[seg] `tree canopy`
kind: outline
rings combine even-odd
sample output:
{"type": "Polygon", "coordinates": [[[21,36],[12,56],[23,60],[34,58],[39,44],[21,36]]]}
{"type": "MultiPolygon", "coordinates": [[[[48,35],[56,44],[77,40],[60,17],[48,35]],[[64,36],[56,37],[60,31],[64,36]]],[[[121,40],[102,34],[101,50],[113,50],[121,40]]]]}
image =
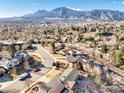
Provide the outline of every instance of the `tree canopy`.
{"type": "Polygon", "coordinates": [[[119,66],[124,65],[124,61],[123,56],[124,54],[122,52],[118,51],[114,51],[110,53],[109,57],[111,64],[112,64],[117,67],[121,67],[119,66]]]}

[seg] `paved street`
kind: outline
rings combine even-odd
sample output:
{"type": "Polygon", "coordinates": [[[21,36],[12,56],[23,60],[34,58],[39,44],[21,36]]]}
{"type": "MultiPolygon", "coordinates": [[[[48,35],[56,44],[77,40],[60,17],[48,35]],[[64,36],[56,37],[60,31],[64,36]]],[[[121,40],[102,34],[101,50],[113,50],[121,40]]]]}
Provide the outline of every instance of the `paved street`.
{"type": "Polygon", "coordinates": [[[19,93],[19,92],[27,87],[31,84],[33,83],[40,78],[50,71],[52,69],[45,68],[41,68],[43,69],[39,72],[32,72],[31,75],[32,77],[29,79],[24,80],[26,81],[20,81],[19,79],[15,80],[17,81],[13,83],[8,86],[4,89],[1,89],[4,91],[8,93],[19,93]],[[14,92],[12,92],[12,91],[13,91],[14,92]]]}
{"type": "Polygon", "coordinates": [[[34,45],[38,48],[37,49],[35,52],[41,55],[44,61],[44,65],[47,67],[52,67],[52,63],[55,62],[55,59],[48,51],[41,47],[41,45],[34,45]]]}
{"type": "Polygon", "coordinates": [[[52,63],[56,61],[55,60],[53,56],[46,50],[44,49],[39,45],[35,45],[37,48],[38,49],[32,52],[38,53],[41,57],[42,56],[44,63],[43,61],[45,68],[41,68],[43,69],[39,72],[37,73],[31,73],[32,78],[31,76],[31,78],[24,81],[20,81],[19,79],[17,80],[13,83],[9,85],[3,89],[0,90],[5,91],[8,93],[18,93],[23,90],[30,85],[39,79],[47,73],[52,69],[52,63]]]}

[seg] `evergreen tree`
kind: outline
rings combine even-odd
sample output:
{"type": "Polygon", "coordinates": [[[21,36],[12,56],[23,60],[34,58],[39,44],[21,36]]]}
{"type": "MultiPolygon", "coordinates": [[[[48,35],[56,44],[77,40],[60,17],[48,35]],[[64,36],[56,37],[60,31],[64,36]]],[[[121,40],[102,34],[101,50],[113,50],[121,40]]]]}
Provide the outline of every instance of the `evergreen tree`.
{"type": "Polygon", "coordinates": [[[102,46],[101,44],[101,50],[100,48],[101,53],[107,53],[108,49],[107,50],[107,45],[103,44],[102,46]]]}
{"type": "Polygon", "coordinates": [[[9,54],[10,52],[11,57],[14,57],[16,52],[15,45],[13,44],[11,44],[8,49],[9,54]]]}
{"type": "Polygon", "coordinates": [[[119,66],[124,65],[123,53],[119,51],[114,51],[110,53],[109,57],[111,64],[112,64],[117,67],[121,67],[119,66]]]}

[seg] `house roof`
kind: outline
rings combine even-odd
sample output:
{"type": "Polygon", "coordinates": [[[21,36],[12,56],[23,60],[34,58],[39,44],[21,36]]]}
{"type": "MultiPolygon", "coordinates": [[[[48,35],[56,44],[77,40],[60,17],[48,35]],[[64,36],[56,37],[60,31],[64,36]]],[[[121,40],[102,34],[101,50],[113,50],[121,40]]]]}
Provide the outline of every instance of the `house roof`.
{"type": "Polygon", "coordinates": [[[47,85],[49,88],[47,89],[43,87],[41,89],[38,93],[61,93],[61,92],[64,88],[65,87],[64,84],[62,84],[59,80],[59,76],[56,77],[50,81],[47,85]]]}
{"type": "Polygon", "coordinates": [[[69,68],[67,69],[61,74],[60,79],[65,82],[70,81],[75,81],[78,75],[79,75],[79,71],[73,68],[69,68]]]}
{"type": "Polygon", "coordinates": [[[0,61],[0,65],[1,65],[7,69],[8,69],[17,65],[23,62],[23,60],[25,56],[24,57],[25,53],[23,53],[19,52],[21,53],[17,55],[13,58],[4,58],[1,60],[0,61]]]}
{"type": "Polygon", "coordinates": [[[69,62],[74,63],[78,61],[80,57],[81,56],[75,56],[75,57],[71,55],[67,55],[66,57],[69,62]]]}
{"type": "Polygon", "coordinates": [[[1,61],[0,59],[0,65],[1,65],[7,69],[8,69],[8,64],[12,62],[11,61],[5,58],[4,57],[1,61]]]}
{"type": "Polygon", "coordinates": [[[89,79],[81,76],[80,79],[78,79],[74,85],[72,91],[73,89],[73,93],[95,93],[99,93],[94,83],[89,79]],[[83,91],[84,91],[85,92],[83,92],[83,91]]]}
{"type": "Polygon", "coordinates": [[[0,41],[1,44],[9,45],[12,44],[26,44],[28,42],[18,41],[13,41],[15,42],[9,41],[0,41]]]}

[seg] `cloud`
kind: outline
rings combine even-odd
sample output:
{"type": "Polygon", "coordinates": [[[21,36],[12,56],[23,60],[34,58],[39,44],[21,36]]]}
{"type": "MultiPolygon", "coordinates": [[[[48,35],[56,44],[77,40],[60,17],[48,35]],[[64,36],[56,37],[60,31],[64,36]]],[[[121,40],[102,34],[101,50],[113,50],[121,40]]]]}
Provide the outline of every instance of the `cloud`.
{"type": "Polygon", "coordinates": [[[113,2],[106,4],[109,5],[117,5],[124,4],[124,0],[121,1],[123,2],[118,1],[117,3],[117,1],[113,1],[113,2]]]}

